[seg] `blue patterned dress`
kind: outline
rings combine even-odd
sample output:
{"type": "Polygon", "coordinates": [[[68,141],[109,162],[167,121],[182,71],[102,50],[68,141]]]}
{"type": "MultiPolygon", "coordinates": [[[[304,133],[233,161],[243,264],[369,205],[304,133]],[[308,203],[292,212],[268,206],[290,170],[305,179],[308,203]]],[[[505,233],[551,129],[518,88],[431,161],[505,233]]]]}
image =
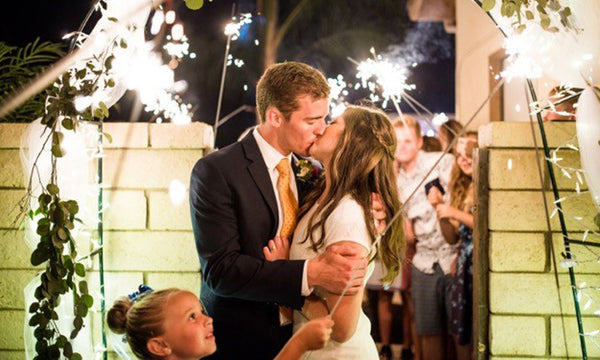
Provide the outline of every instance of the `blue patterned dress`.
{"type": "Polygon", "coordinates": [[[473,301],[472,293],[473,291],[473,244],[472,229],[459,222],[458,233],[460,239],[457,262],[456,272],[453,281],[451,292],[451,300],[450,333],[457,336],[459,345],[466,345],[471,344],[472,338],[472,323],[473,301]]]}

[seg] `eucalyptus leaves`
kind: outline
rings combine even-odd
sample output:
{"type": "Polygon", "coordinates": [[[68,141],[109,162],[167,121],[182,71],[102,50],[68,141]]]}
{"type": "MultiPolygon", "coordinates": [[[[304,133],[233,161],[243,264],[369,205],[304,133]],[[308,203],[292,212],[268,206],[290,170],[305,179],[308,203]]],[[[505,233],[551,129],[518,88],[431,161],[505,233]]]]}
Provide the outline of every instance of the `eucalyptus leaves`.
{"type": "Polygon", "coordinates": [[[37,222],[37,233],[40,237],[40,241],[31,256],[31,265],[38,266],[46,262],[46,268],[41,277],[41,284],[35,289],[35,297],[37,301],[30,305],[29,311],[32,315],[29,321],[29,325],[35,328],[34,335],[36,339],[36,359],[59,359],[61,350],[64,356],[69,359],[82,359],[81,355],[74,352],[69,339],[74,339],[83,327],[83,318],[87,316],[88,310],[93,304],[93,299],[89,294],[87,282],[83,280],[77,281],[77,277],[82,278],[86,275],[84,265],[76,261],[77,255],[74,240],[71,235],[79,208],[77,202],[72,200],[64,201],[60,199],[58,185],[51,183],[38,198],[39,207],[35,211],[30,211],[29,216],[32,220],[37,215],[42,215],[37,222]],[[72,289],[74,300],[74,311],[73,330],[68,338],[60,333],[53,321],[58,320],[58,315],[54,309],[60,304],[60,296],[66,294],[72,289]],[[63,256],[66,246],[68,254],[63,256]]]}
{"type": "MultiPolygon", "coordinates": [[[[563,7],[558,0],[501,0],[500,10],[501,15],[508,18],[512,18],[516,17],[516,21],[513,24],[517,32],[522,32],[526,27],[523,17],[528,21],[532,21],[538,17],[540,26],[545,30],[552,32],[558,32],[559,28],[553,23],[550,14],[554,12],[559,15],[561,25],[566,28],[571,28],[568,18],[571,14],[571,9],[568,7],[563,7]]],[[[496,4],[496,0],[481,0],[481,7],[486,11],[492,10],[496,4]]]]}
{"type": "Polygon", "coordinates": [[[79,262],[76,246],[72,233],[77,222],[82,222],[77,217],[79,206],[75,200],[65,200],[61,198],[57,178],[57,159],[64,157],[66,152],[63,142],[64,138],[64,131],[76,131],[81,121],[103,120],[109,114],[107,106],[101,101],[95,103],[91,100],[87,106],[76,106],[76,99],[93,99],[96,93],[115,87],[114,80],[109,77],[113,59],[110,49],[117,47],[125,48],[127,44],[121,39],[114,39],[108,51],[100,56],[95,56],[84,63],[65,72],[46,92],[46,101],[45,112],[41,121],[47,128],[45,143],[51,145],[51,171],[49,183],[43,187],[43,191],[37,198],[37,208],[33,209],[28,200],[33,196],[33,171],[29,183],[25,206],[29,219],[37,222],[36,232],[40,240],[31,255],[31,263],[35,266],[46,265],[40,277],[41,282],[35,291],[35,301],[29,307],[30,316],[29,325],[34,328],[36,359],[60,359],[61,355],[68,359],[82,360],[82,355],[73,351],[72,341],[84,326],[84,319],[95,301],[89,293],[88,285],[84,278],[86,273],[84,264],[79,262]],[[60,303],[61,296],[68,295],[73,297],[73,330],[68,334],[62,334],[57,326],[58,314],[56,310],[60,303]]]}

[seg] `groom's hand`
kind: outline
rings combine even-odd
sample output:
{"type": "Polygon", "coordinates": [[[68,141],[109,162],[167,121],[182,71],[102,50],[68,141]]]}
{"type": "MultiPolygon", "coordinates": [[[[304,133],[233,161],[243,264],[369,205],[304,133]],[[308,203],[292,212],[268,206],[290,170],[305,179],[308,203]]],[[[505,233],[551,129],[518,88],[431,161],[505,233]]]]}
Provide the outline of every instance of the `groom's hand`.
{"type": "Polygon", "coordinates": [[[321,255],[308,261],[307,271],[308,287],[321,286],[331,293],[340,294],[346,289],[348,283],[351,282],[345,295],[352,295],[357,293],[361,288],[363,284],[367,265],[367,260],[360,249],[347,244],[333,244],[321,255]]]}

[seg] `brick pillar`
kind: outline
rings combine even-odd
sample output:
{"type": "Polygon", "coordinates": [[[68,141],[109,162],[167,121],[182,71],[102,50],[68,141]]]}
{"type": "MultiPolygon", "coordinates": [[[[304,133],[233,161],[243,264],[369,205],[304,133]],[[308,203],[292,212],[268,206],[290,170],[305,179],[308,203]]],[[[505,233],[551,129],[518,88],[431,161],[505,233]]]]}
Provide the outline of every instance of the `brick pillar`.
{"type": "MultiPolygon", "coordinates": [[[[489,336],[488,341],[491,358],[498,359],[518,356],[544,358],[565,358],[566,354],[558,295],[560,291],[567,337],[568,357],[581,358],[570,285],[566,270],[559,267],[559,291],[556,285],[549,245],[553,244],[557,255],[556,261],[560,264],[560,253],[564,250],[557,217],[551,219],[552,233],[548,233],[541,189],[544,189],[551,213],[555,208],[542,151],[536,155],[529,123],[513,122],[496,122],[480,127],[479,146],[489,152],[488,176],[489,180],[489,204],[487,210],[482,209],[481,216],[485,216],[488,223],[489,297],[489,336]],[[543,178],[541,183],[535,157],[540,156],[543,178]]],[[[547,123],[545,127],[550,147],[557,147],[572,139],[575,134],[575,122],[547,123]]],[[[596,211],[588,194],[564,200],[563,207],[568,214],[593,219],[596,211]]],[[[600,264],[592,262],[576,266],[575,271],[578,282],[587,281],[589,285],[597,284],[600,264]]],[[[584,327],[586,331],[600,328],[600,320],[592,313],[600,307],[600,297],[596,295],[595,305],[584,311],[584,327]]],[[[561,176],[561,171],[555,171],[561,196],[574,195],[574,180],[561,176]]],[[[567,150],[561,151],[562,165],[580,168],[578,151],[567,150]]],[[[572,237],[580,238],[585,227],[571,216],[567,216],[567,227],[572,237]]],[[[580,246],[571,245],[575,258],[589,258],[591,253],[580,246]]],[[[600,349],[588,342],[588,355],[592,357],[600,356],[600,349]]],[[[537,144],[542,144],[536,128],[537,144]]]]}

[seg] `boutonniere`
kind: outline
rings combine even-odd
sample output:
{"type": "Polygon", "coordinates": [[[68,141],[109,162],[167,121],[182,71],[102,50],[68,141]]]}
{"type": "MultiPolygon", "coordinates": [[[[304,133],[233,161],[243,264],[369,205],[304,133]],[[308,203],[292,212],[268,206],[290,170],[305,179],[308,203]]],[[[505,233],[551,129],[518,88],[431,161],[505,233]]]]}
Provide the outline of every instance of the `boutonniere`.
{"type": "Polygon", "coordinates": [[[297,179],[302,182],[310,182],[318,177],[319,170],[317,166],[315,166],[309,161],[305,159],[301,159],[296,162],[296,172],[295,174],[297,179]]]}

